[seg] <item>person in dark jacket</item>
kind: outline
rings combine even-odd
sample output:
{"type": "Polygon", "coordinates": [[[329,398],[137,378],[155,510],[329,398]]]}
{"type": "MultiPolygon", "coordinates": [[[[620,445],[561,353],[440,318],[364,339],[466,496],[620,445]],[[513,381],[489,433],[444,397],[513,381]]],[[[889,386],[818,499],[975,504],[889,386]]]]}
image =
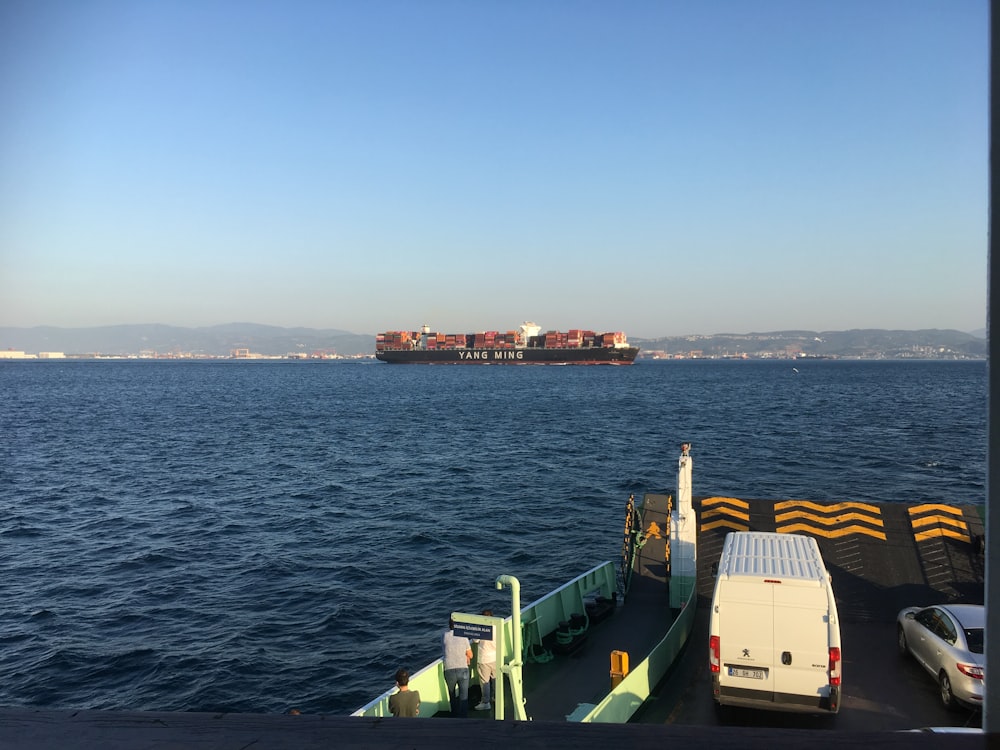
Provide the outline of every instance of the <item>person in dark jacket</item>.
{"type": "Polygon", "coordinates": [[[389,710],[393,716],[402,717],[415,717],[419,715],[420,697],[418,691],[410,690],[408,686],[409,674],[406,669],[400,668],[395,675],[395,680],[398,691],[389,697],[389,710]]]}

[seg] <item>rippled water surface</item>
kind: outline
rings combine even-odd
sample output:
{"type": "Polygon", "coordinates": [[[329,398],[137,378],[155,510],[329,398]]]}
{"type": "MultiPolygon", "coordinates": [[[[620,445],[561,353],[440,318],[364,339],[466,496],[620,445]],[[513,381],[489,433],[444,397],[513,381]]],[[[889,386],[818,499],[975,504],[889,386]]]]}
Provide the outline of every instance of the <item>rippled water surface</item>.
{"type": "Polygon", "coordinates": [[[0,706],[161,710],[348,713],[391,686],[391,675],[400,664],[417,668],[437,657],[435,638],[453,609],[506,608],[491,584],[500,572],[519,576],[525,603],[617,552],[628,494],[672,490],[678,443],[693,441],[695,495],[722,494],[748,498],[983,503],[986,453],[986,365],[981,362],[674,362],[619,367],[410,367],[375,364],[239,362],[0,362],[0,706]]]}

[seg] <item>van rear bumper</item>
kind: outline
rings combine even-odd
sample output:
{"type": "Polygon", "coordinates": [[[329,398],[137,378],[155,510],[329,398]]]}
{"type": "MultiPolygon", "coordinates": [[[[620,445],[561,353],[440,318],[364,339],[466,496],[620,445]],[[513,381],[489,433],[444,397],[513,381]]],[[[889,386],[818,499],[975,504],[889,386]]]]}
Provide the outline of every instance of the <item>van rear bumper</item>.
{"type": "Polygon", "coordinates": [[[839,712],[840,702],[840,688],[831,686],[829,696],[804,695],[781,693],[732,687],[721,685],[719,675],[713,675],[713,698],[720,705],[754,708],[773,711],[816,714],[833,714],[839,712]]]}

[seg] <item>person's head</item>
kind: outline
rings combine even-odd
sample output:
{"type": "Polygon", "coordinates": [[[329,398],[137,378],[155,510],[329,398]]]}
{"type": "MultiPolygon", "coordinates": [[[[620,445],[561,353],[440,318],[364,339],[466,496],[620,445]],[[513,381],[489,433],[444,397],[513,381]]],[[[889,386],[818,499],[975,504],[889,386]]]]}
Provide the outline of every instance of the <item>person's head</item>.
{"type": "Polygon", "coordinates": [[[453,630],[455,626],[455,623],[453,619],[451,618],[449,618],[449,629],[453,630]]]}
{"type": "Polygon", "coordinates": [[[485,609],[481,612],[483,616],[493,616],[493,613],[491,609],[485,609]]]}
{"type": "Polygon", "coordinates": [[[407,670],[401,667],[395,674],[395,681],[398,686],[402,687],[408,685],[409,679],[409,674],[407,670]]]}

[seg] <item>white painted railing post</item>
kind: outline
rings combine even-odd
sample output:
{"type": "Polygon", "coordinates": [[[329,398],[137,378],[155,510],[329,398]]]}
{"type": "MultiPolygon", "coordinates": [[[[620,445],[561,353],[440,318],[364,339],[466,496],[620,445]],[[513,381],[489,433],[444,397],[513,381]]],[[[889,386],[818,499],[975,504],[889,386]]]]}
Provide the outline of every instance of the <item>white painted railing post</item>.
{"type": "Polygon", "coordinates": [[[693,460],[690,455],[690,443],[682,443],[681,454],[678,461],[676,502],[671,521],[671,557],[670,604],[672,609],[680,609],[685,605],[696,578],[696,520],[692,502],[692,482],[693,460]]]}

